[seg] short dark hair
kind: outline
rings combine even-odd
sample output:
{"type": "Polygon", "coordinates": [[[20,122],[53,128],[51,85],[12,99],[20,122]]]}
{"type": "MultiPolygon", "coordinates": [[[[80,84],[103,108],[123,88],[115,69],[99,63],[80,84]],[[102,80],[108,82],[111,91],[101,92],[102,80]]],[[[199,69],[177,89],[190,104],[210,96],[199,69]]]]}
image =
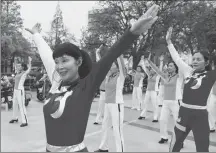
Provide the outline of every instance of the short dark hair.
{"type": "Polygon", "coordinates": [[[209,56],[208,52],[204,51],[196,51],[198,52],[194,52],[193,55],[197,53],[200,53],[204,58],[205,62],[209,61],[209,56]]]}
{"type": "Polygon", "coordinates": [[[53,59],[60,57],[64,55],[67,55],[72,57],[76,59],[77,61],[80,58],[82,58],[82,63],[78,70],[78,71],[80,78],[83,78],[87,76],[91,70],[92,66],[92,61],[88,53],[84,51],[79,49],[80,48],[75,45],[71,43],[68,42],[61,44],[57,46],[53,53],[53,59]]]}
{"type": "Polygon", "coordinates": [[[26,71],[28,68],[26,64],[25,63],[21,63],[21,65],[24,71],[26,71]]]}
{"type": "Polygon", "coordinates": [[[176,69],[176,73],[178,73],[179,69],[175,62],[172,60],[168,62],[167,65],[167,66],[171,63],[173,63],[176,69]]]}
{"type": "Polygon", "coordinates": [[[137,68],[139,67],[140,68],[142,73],[144,73],[144,71],[142,67],[143,66],[138,65],[137,68]]]}
{"type": "Polygon", "coordinates": [[[75,45],[71,43],[67,42],[62,44],[61,44],[56,47],[53,53],[53,59],[60,57],[64,55],[72,56],[73,57],[77,60],[81,57],[81,53],[79,48],[75,45]]]}

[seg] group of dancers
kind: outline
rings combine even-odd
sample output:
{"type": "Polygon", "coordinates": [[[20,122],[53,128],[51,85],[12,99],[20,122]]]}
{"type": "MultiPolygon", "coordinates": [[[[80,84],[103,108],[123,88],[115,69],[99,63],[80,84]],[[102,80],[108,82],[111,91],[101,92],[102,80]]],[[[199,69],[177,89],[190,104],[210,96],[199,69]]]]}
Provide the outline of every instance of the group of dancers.
{"type": "MultiPolygon", "coordinates": [[[[168,141],[168,128],[170,116],[172,116],[174,122],[182,120],[179,116],[179,109],[181,105],[182,101],[182,96],[184,88],[184,75],[180,72],[178,67],[174,61],[170,61],[165,65],[163,64],[164,56],[159,57],[160,61],[159,69],[150,59],[150,55],[147,59],[143,56],[136,70],[131,71],[127,72],[131,75],[133,75],[134,85],[132,97],[132,108],[130,109],[135,109],[139,110],[143,109],[140,115],[139,120],[145,119],[148,103],[152,101],[153,111],[153,122],[158,122],[158,117],[160,122],[160,134],[161,138],[159,143],[164,143],[168,141]],[[145,77],[146,73],[148,77],[148,83],[144,101],[142,99],[142,90],[143,80],[145,77]],[[141,106],[143,102],[143,107],[141,106]]],[[[109,92],[109,89],[103,88],[101,91],[103,99],[100,96],[98,111],[96,119],[94,124],[100,124],[98,123],[102,121],[102,123],[102,128],[107,130],[113,125],[113,129],[116,143],[116,151],[122,151],[120,142],[124,142],[123,136],[122,134],[123,120],[120,120],[120,122],[114,122],[119,124],[106,125],[106,121],[107,115],[104,114],[104,121],[102,119],[104,108],[102,107],[106,101],[106,96],[104,98],[104,91],[107,96],[111,95],[106,93],[107,89],[109,92]],[[100,120],[97,119],[100,118],[100,120]]],[[[208,106],[210,132],[215,132],[215,127],[216,101],[215,96],[216,82],[211,90],[211,94],[209,95],[208,106]]],[[[112,122],[120,117],[115,114],[119,111],[114,111],[111,115],[112,122]]],[[[108,152],[108,146],[104,147],[100,145],[98,152],[108,152]]],[[[184,59],[180,58],[180,54],[176,57],[180,59],[186,64],[191,65],[192,63],[184,59]]],[[[105,138],[105,131],[102,137],[101,144],[107,137],[107,133],[105,138]]],[[[117,93],[122,97],[122,91],[117,93]]],[[[112,89],[119,87],[119,84],[114,84],[117,86],[112,89]]],[[[183,141],[181,144],[181,149],[183,146],[183,141]]],[[[98,56],[98,49],[97,51],[96,51],[98,56]]],[[[107,76],[110,76],[109,72],[107,76]]],[[[195,142],[200,141],[199,139],[195,142]]],[[[177,124],[177,126],[182,127],[177,124]]],[[[121,71],[118,72],[121,74],[121,71]]],[[[123,88],[123,85],[120,87],[123,88]]],[[[105,111],[107,111],[106,107],[105,111]]]]}
{"type": "MultiPolygon", "coordinates": [[[[108,128],[112,127],[115,134],[116,151],[121,152],[125,151],[124,148],[123,127],[124,103],[122,92],[125,78],[127,72],[121,55],[126,51],[139,36],[147,31],[157,19],[157,15],[159,6],[154,4],[151,8],[134,23],[112,47],[108,49],[103,57],[99,57],[96,63],[92,62],[88,53],[71,43],[64,43],[57,46],[53,52],[46,42],[40,34],[41,28],[40,24],[36,24],[32,29],[25,29],[33,35],[33,39],[38,49],[38,51],[52,85],[45,101],[43,110],[44,114],[47,143],[46,148],[46,152],[84,152],[88,151],[83,141],[85,133],[91,106],[95,93],[100,86],[101,88],[101,96],[100,100],[105,102],[104,116],[102,126],[102,140],[98,152],[108,151],[107,139],[108,137],[108,128]]],[[[184,140],[189,132],[193,130],[197,151],[209,152],[209,131],[207,104],[207,100],[212,87],[216,79],[216,70],[206,72],[205,67],[208,63],[208,57],[203,52],[197,52],[193,55],[192,66],[190,66],[181,59],[171,42],[171,32],[169,29],[167,37],[168,48],[173,60],[167,66],[167,72],[157,68],[149,59],[143,58],[139,67],[131,73],[137,79],[134,84],[134,90],[133,94],[134,104],[134,108],[140,110],[142,101],[141,94],[142,80],[145,76],[142,72],[142,68],[148,76],[148,86],[145,99],[152,101],[154,109],[154,122],[158,122],[158,110],[157,95],[159,79],[164,85],[163,102],[160,119],[162,140],[167,140],[167,119],[170,113],[172,113],[176,122],[170,147],[170,151],[180,151],[184,140]],[[182,74],[184,81],[183,97],[179,109],[177,91],[181,90],[177,84],[181,84],[178,73],[182,74]],[[146,67],[147,62],[151,68],[146,67]]],[[[16,100],[22,99],[23,92],[23,88],[19,87],[23,82],[21,76],[21,81],[18,82],[16,94],[21,97],[16,100]]],[[[140,120],[146,117],[146,107],[144,103],[144,108],[140,116],[140,120]]],[[[23,119],[23,126],[27,125],[27,119],[24,112],[23,119]]],[[[17,76],[17,80],[20,80],[20,75],[24,77],[26,74],[24,72],[17,76]]],[[[101,120],[99,116],[94,124],[96,124],[101,120]]],[[[14,117],[11,122],[18,121],[14,117]]],[[[103,45],[100,50],[105,48],[103,45]]]]}

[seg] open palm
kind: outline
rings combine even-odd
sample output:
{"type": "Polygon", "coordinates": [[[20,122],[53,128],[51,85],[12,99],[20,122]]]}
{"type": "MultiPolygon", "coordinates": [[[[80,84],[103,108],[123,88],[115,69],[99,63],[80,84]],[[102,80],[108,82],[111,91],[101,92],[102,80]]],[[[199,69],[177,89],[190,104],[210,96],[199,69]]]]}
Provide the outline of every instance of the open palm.
{"type": "Polygon", "coordinates": [[[173,28],[171,27],[170,27],[167,32],[166,39],[167,43],[170,44],[171,42],[171,37],[173,28]]]}
{"type": "Polygon", "coordinates": [[[31,33],[31,34],[40,33],[42,29],[41,28],[41,24],[40,23],[36,23],[33,27],[32,29],[25,28],[25,30],[31,33]]]}
{"type": "Polygon", "coordinates": [[[159,8],[159,6],[155,4],[153,6],[148,9],[146,13],[139,18],[132,26],[130,30],[131,30],[132,33],[135,34],[139,35],[146,32],[152,25],[157,19],[158,18],[157,15],[159,8]]]}

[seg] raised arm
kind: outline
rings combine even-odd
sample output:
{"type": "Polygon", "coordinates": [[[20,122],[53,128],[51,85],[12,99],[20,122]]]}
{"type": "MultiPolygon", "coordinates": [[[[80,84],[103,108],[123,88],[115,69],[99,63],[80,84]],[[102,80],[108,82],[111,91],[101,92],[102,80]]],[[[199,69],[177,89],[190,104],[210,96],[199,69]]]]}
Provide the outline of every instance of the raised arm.
{"type": "Polygon", "coordinates": [[[132,69],[133,70],[129,70],[128,73],[129,75],[134,76],[135,76],[136,71],[132,69]]]}
{"type": "Polygon", "coordinates": [[[52,83],[53,79],[52,77],[55,70],[55,63],[53,59],[52,54],[53,52],[49,46],[40,34],[39,35],[40,29],[40,24],[36,24],[32,29],[33,30],[27,29],[26,30],[33,34],[33,39],[38,49],[39,54],[43,63],[49,78],[51,81],[52,83]]]}
{"type": "Polygon", "coordinates": [[[96,60],[97,62],[100,61],[101,58],[100,51],[103,45],[101,45],[96,51],[96,60]]]}
{"type": "Polygon", "coordinates": [[[129,71],[130,65],[132,68],[133,62],[133,56],[131,56],[128,60],[127,67],[126,65],[127,71],[129,71]]]}
{"type": "Polygon", "coordinates": [[[30,73],[32,66],[32,58],[30,57],[28,57],[28,68],[26,72],[26,74],[30,73]]]}
{"type": "Polygon", "coordinates": [[[148,76],[150,76],[150,73],[146,66],[145,62],[147,61],[144,59],[144,55],[143,58],[142,56],[139,64],[143,69],[147,75],[148,76]]]}
{"type": "Polygon", "coordinates": [[[157,19],[157,14],[159,6],[155,5],[153,5],[138,21],[134,23],[130,29],[126,31],[120,39],[110,48],[106,54],[95,66],[92,72],[94,76],[94,79],[93,84],[95,84],[97,86],[102,82],[109,70],[113,62],[125,51],[129,49],[129,48],[132,44],[139,36],[142,33],[146,32],[157,19]]]}
{"type": "Polygon", "coordinates": [[[179,55],[171,41],[172,28],[169,28],[168,32],[167,33],[166,40],[168,45],[168,49],[174,62],[175,62],[179,69],[184,75],[185,76],[186,76],[190,75],[193,71],[193,69],[181,59],[179,55]]]}
{"type": "Polygon", "coordinates": [[[125,65],[122,54],[118,59],[117,57],[117,61],[119,66],[120,75],[121,79],[124,79],[126,76],[126,69],[125,65]]]}
{"type": "Polygon", "coordinates": [[[189,63],[187,64],[191,65],[192,63],[192,55],[190,51],[188,57],[188,61],[189,63]]]}
{"type": "MultiPolygon", "coordinates": [[[[209,80],[214,82],[212,83],[215,84],[216,84],[216,70],[215,66],[216,65],[212,66],[212,71],[208,72],[210,73],[209,76],[209,80]]],[[[216,57],[215,55],[213,61],[216,61],[216,57]]]]}
{"type": "Polygon", "coordinates": [[[161,76],[161,77],[165,82],[167,78],[166,76],[154,63],[148,59],[147,60],[149,64],[156,73],[161,76]]]}
{"type": "Polygon", "coordinates": [[[46,79],[47,75],[48,74],[44,74],[40,80],[39,79],[39,83],[40,81],[44,81],[46,79]]]}
{"type": "Polygon", "coordinates": [[[163,64],[164,56],[160,56],[159,60],[160,60],[159,70],[162,72],[163,70],[163,64]]]}

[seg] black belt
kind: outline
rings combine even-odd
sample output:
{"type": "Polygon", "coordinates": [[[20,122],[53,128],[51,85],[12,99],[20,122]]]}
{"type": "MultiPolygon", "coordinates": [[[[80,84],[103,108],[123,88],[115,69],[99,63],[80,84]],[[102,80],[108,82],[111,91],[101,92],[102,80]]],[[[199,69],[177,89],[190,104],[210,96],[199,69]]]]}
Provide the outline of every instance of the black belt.
{"type": "Polygon", "coordinates": [[[105,90],[101,90],[99,91],[105,92],[105,90]]]}

